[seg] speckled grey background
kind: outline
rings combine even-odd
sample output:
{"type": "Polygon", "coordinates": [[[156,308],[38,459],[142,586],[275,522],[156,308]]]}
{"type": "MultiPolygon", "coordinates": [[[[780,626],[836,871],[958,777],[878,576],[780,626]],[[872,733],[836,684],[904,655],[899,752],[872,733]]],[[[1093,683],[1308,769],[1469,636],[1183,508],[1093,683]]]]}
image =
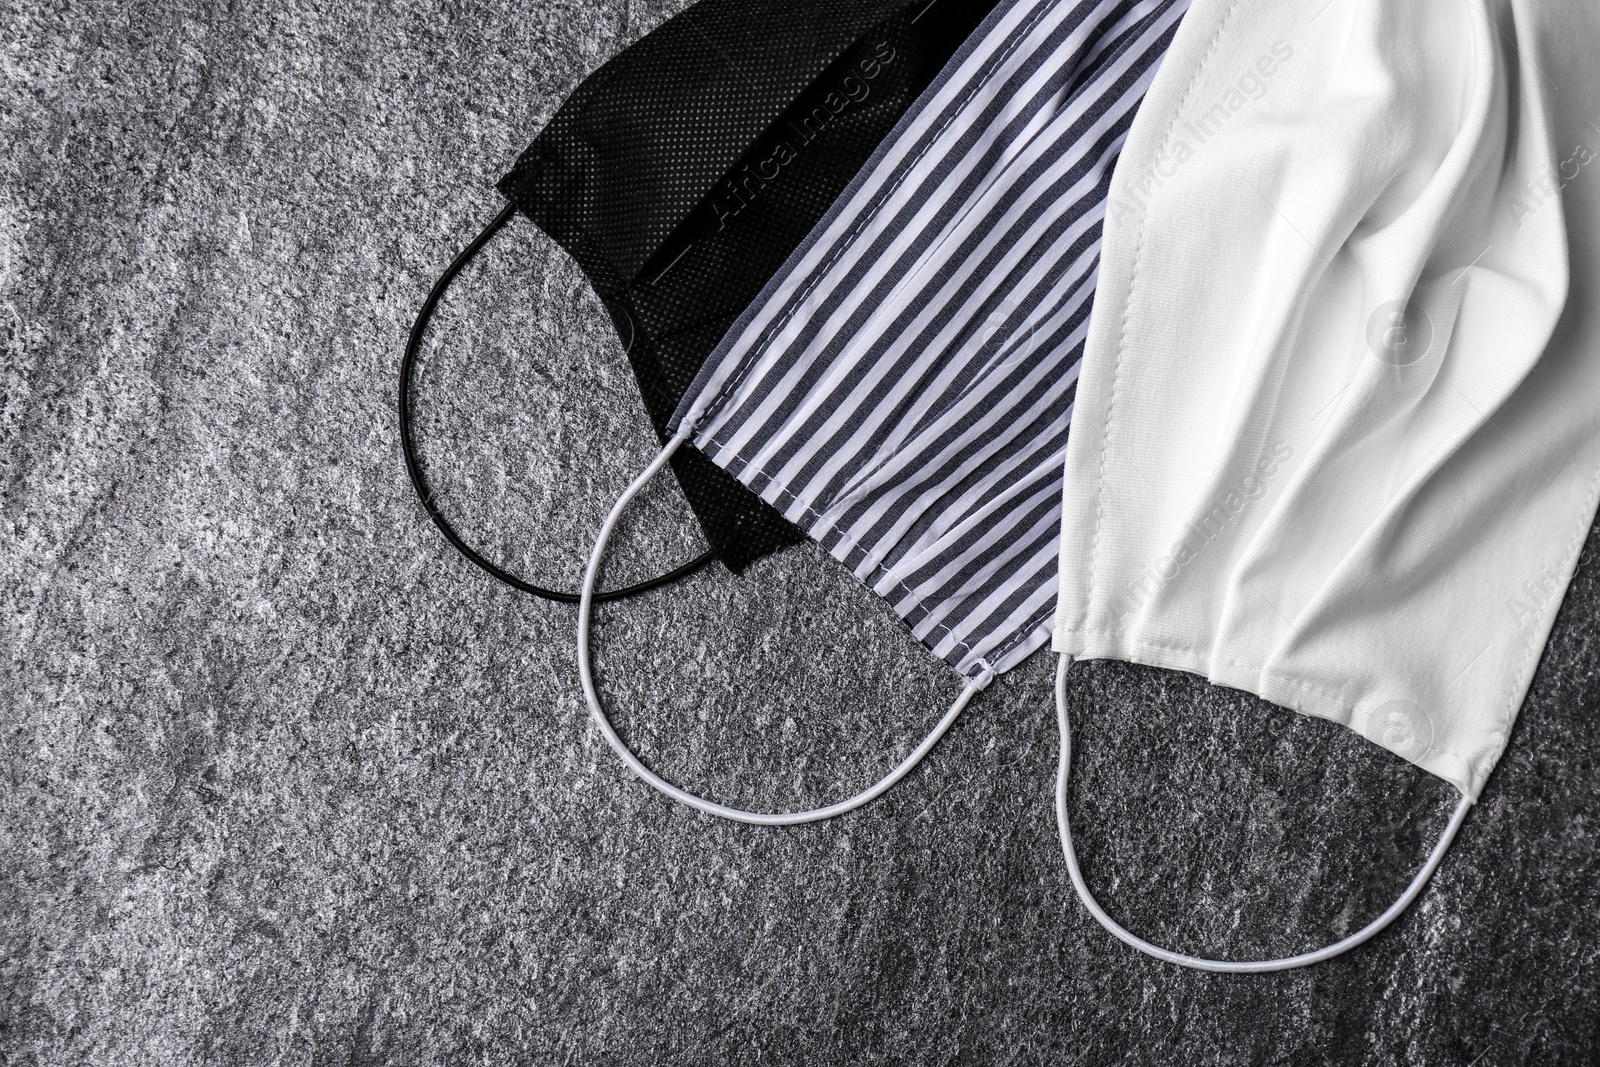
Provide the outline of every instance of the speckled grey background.
{"type": "MultiPolygon", "coordinates": [[[[1430,891],[1397,927],[1354,955],[1310,971],[1247,980],[1182,972],[1130,954],[1092,925],[1072,898],[1054,836],[1049,657],[1038,657],[987,692],[924,768],[877,806],[832,824],[777,832],[720,824],[668,804],[625,775],[584,718],[576,684],[570,610],[514,595],[463,565],[423,520],[401,471],[391,399],[407,324],[433,275],[499,205],[491,184],[582,75],[681,5],[681,1],[139,3],[0,0],[0,650],[0,1060],[7,1064],[1472,1064],[1582,1064],[1600,1050],[1600,820],[1600,540],[1573,587],[1506,758],[1430,891]]],[[[1399,892],[1445,818],[1450,790],[1350,734],[1176,674],[1093,663],[1075,668],[1082,855],[1105,900],[1135,928],[1192,951],[1283,954],[1353,929],[1399,892]]],[[[873,778],[909,747],[959,687],[844,571],[811,547],[603,613],[603,679],[626,735],[670,775],[729,800],[764,807],[823,801],[873,778]]],[[[570,584],[605,507],[653,449],[603,312],[567,261],[524,223],[449,298],[422,376],[423,447],[461,525],[527,573],[570,584]]],[[[614,576],[641,575],[698,549],[692,524],[667,483],[627,527],[614,576]]]]}

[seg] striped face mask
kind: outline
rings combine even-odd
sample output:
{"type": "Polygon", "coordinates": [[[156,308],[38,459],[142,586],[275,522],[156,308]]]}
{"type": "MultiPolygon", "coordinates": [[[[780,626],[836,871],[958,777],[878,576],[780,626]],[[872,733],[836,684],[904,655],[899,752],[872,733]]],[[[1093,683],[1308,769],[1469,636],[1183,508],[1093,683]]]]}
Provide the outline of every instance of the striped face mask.
{"type": "Polygon", "coordinates": [[[592,715],[610,743],[636,773],[678,800],[725,817],[761,822],[806,822],[852,809],[881,793],[921,758],[980,688],[1048,642],[1056,595],[1062,463],[1095,281],[1108,183],[1129,126],[1187,6],[1187,0],[1011,0],[999,6],[724,339],[683,398],[666,451],[618,503],[597,544],[584,587],[587,598],[612,528],[633,495],[674,454],[691,445],[814,538],[889,604],[920,641],[967,679],[966,691],[909,759],[873,789],[829,808],[786,815],[755,815],[697,799],[659,779],[622,745],[607,721],[589,672],[589,604],[580,609],[578,658],[592,715]]]}
{"type": "Polygon", "coordinates": [[[1127,143],[1115,182],[1068,458],[1055,649],[1062,654],[1057,696],[1063,744],[1056,808],[1073,885],[1095,918],[1128,944],[1170,962],[1220,971],[1280,970],[1331,957],[1373,936],[1419,895],[1502,753],[1593,519],[1600,490],[1600,92],[1593,56],[1600,45],[1600,7],[1591,0],[1367,0],[1317,7],[1264,0],[1196,0],[1127,143]],[[1204,960],[1154,947],[1117,925],[1094,900],[1075,861],[1066,804],[1070,750],[1065,678],[1070,658],[1110,658],[1187,671],[1346,727],[1456,786],[1462,798],[1441,839],[1404,896],[1379,919],[1329,948],[1288,959],[1242,963],[1204,960]]]}
{"type": "MultiPolygon", "coordinates": [[[[508,206],[441,276],[418,316],[401,370],[400,420],[408,473],[430,516],[447,539],[474,563],[515,588],[549,599],[575,601],[578,597],[533,585],[486,560],[454,530],[429,488],[411,433],[410,391],[417,354],[433,309],[456,274],[520,210],[563,247],[580,266],[616,323],[653,425],[665,441],[668,421],[706,356],[995,2],[986,0],[702,0],[613,58],[578,87],[499,184],[508,206]]],[[[599,599],[620,598],[675,579],[716,557],[737,572],[754,560],[804,538],[800,531],[721,469],[691,449],[673,456],[673,470],[713,549],[709,554],[671,573],[599,599]]]]}

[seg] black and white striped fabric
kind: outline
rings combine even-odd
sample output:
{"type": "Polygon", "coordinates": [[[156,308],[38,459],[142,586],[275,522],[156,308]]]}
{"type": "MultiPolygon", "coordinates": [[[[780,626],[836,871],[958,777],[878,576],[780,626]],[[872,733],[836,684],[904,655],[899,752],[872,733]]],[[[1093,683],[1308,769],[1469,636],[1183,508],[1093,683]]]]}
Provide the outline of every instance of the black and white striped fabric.
{"type": "Polygon", "coordinates": [[[712,354],[674,416],[675,430],[804,529],[889,603],[923,643],[966,677],[981,683],[1020,662],[1049,639],[1056,594],[1064,454],[1094,285],[1110,176],[1130,124],[1189,0],[1012,0],[997,7],[712,354]]]}

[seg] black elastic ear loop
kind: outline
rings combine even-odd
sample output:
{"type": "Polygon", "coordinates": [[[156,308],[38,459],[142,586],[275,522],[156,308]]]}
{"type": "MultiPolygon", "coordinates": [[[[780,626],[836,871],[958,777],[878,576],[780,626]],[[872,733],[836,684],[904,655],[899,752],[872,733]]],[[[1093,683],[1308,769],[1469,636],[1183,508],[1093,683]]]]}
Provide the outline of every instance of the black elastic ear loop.
{"type": "MultiPolygon", "coordinates": [[[[460,271],[516,213],[515,204],[508,203],[504,208],[443,272],[425,299],[412,328],[400,368],[398,407],[401,440],[406,467],[415,492],[430,518],[449,543],[468,560],[487,573],[512,588],[552,601],[577,604],[580,594],[550,590],[525,581],[489,561],[466,543],[445,517],[423,472],[415,447],[410,409],[411,390],[418,353],[437,304],[460,271]]],[[[678,581],[708,564],[717,556],[714,549],[673,570],[629,587],[593,595],[594,602],[612,601],[629,597],[678,581]]]]}

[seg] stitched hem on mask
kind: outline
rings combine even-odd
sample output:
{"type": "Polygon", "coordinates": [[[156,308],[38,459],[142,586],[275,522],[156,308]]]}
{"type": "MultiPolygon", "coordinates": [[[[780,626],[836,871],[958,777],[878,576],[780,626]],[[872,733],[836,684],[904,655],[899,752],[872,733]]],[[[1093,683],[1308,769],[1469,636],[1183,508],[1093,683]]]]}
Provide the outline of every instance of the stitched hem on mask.
{"type": "MultiPolygon", "coordinates": [[[[1431,742],[1423,752],[1412,751],[1415,734],[1405,735],[1410,743],[1394,743],[1362,716],[1352,702],[1311,682],[1269,672],[1259,664],[1245,663],[1217,656],[1210,648],[1198,649],[1185,645],[1167,644],[1147,639],[1132,640],[1124,633],[1075,629],[1056,632],[1053,644],[1054,651],[1080,659],[1111,659],[1198,675],[1212,683],[1238,689],[1307,716],[1335,722],[1456,787],[1467,798],[1475,803],[1497,759],[1467,756],[1431,742]]],[[[1495,754],[1504,748],[1503,739],[1495,754]]]]}

